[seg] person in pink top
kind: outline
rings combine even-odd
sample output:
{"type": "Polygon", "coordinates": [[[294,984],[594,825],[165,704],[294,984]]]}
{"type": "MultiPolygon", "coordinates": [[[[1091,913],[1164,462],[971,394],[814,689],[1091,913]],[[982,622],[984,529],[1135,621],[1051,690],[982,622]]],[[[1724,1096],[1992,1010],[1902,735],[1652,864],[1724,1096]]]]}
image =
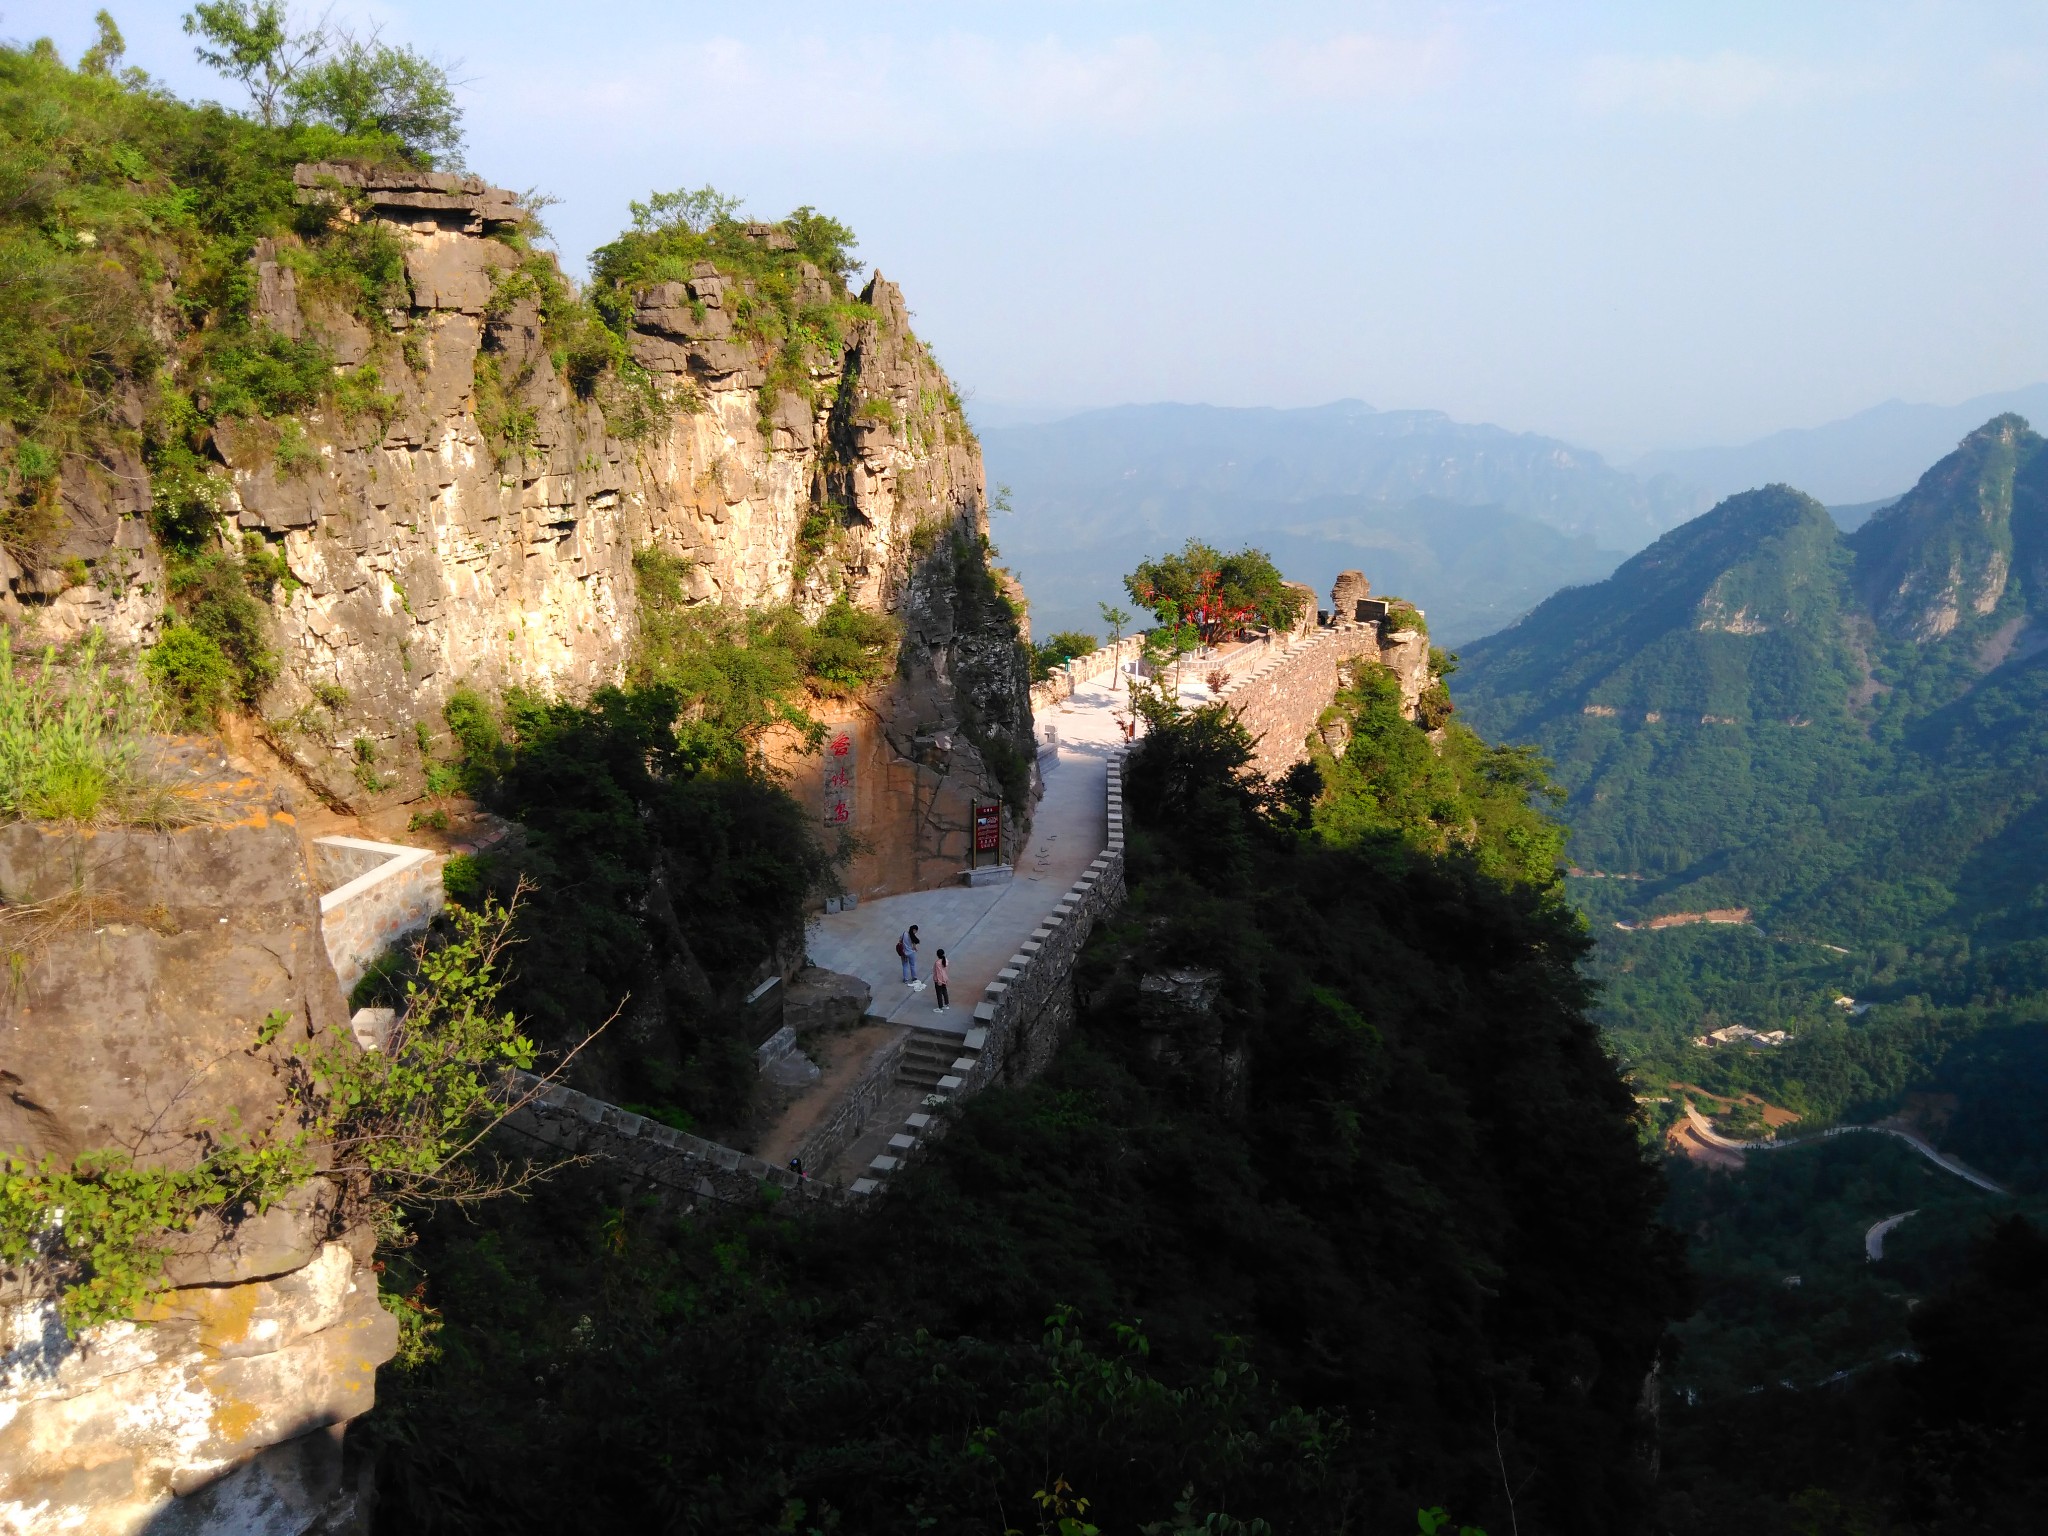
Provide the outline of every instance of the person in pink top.
{"type": "Polygon", "coordinates": [[[935,993],[936,1011],[948,1011],[950,1005],[948,985],[949,972],[945,950],[940,949],[936,952],[931,972],[931,979],[935,993]]]}

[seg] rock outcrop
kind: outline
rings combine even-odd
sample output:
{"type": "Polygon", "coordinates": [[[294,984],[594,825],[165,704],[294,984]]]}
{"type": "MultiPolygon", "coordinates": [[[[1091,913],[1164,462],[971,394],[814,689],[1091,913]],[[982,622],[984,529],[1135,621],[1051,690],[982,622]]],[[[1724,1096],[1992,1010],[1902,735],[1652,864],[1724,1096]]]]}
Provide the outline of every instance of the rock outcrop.
{"type": "MultiPolygon", "coordinates": [[[[0,827],[0,927],[16,966],[0,1003],[0,1150],[31,1161],[119,1147],[143,1167],[187,1167],[209,1141],[237,1124],[253,1133],[279,1116],[290,1046],[347,1029],[344,1005],[322,943],[318,899],[293,817],[269,793],[188,744],[178,763],[214,819],[172,831],[0,827]],[[258,1043],[265,1018],[283,1021],[272,1039],[258,1043]]],[[[30,1268],[0,1277],[0,1530],[296,1532],[351,1529],[356,1496],[344,1482],[342,1428],[372,1405],[376,1367],[396,1349],[397,1322],[378,1302],[368,1227],[351,1224],[330,1181],[316,1176],[267,1210],[214,1216],[170,1241],[163,1290],[137,1320],[100,1324],[69,1338],[58,1317],[52,1276],[30,1268]]]]}
{"type": "MultiPolygon", "coordinates": [[[[292,575],[273,600],[282,673],[261,702],[273,741],[324,799],[358,808],[418,795],[425,771],[419,742],[442,735],[441,709],[458,685],[493,693],[516,686],[573,694],[616,680],[635,633],[634,554],[651,546],[687,560],[691,599],[744,606],[791,601],[813,618],[838,594],[906,621],[905,661],[889,698],[863,701],[889,751],[961,785],[962,804],[1000,790],[1008,745],[1030,757],[1028,677],[1006,605],[956,601],[960,561],[985,567],[986,513],[981,455],[949,382],[913,332],[898,288],[877,273],[857,296],[807,262],[797,268],[798,303],[844,307],[844,341],[809,344],[804,378],[769,380],[777,355],[744,318],[758,285],[701,261],[686,280],[655,283],[636,295],[628,349],[653,382],[631,398],[569,383],[525,264],[546,260],[519,248],[528,215],[509,192],[446,173],[310,164],[295,175],[303,200],[346,199],[403,241],[404,281],[374,328],[306,288],[285,246],[264,241],[253,255],[254,320],[289,337],[322,340],[340,367],[373,369],[382,404],[350,416],[330,407],[305,420],[312,448],[286,453],[276,424],[226,422],[212,434],[233,525],[283,556],[292,575]],[[936,768],[930,743],[952,736],[936,768]]],[[[120,643],[148,644],[162,618],[163,565],[146,529],[150,489],[139,459],[67,499],[69,575],[9,566],[6,603],[58,634],[98,624],[120,643]]],[[[791,243],[783,226],[749,227],[770,250],[791,243]]]]}

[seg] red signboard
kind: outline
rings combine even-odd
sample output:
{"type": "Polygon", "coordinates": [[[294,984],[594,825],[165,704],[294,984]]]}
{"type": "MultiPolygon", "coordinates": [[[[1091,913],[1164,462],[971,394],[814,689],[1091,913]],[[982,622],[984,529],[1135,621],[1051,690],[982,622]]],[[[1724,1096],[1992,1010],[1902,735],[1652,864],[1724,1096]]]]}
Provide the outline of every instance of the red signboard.
{"type": "Polygon", "coordinates": [[[1000,803],[976,803],[973,808],[974,822],[974,848],[977,853],[991,851],[1000,853],[1000,803]]]}

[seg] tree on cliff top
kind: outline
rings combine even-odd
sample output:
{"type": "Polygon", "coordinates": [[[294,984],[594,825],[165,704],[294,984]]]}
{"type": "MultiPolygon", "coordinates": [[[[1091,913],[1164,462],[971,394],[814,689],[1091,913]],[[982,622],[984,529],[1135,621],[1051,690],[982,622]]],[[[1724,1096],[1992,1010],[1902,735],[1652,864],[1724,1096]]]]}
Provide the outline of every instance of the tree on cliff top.
{"type": "Polygon", "coordinates": [[[289,7],[276,0],[201,0],[183,19],[184,31],[198,40],[194,50],[200,61],[246,87],[256,115],[265,126],[275,126],[281,114],[290,123],[320,123],[353,137],[385,138],[401,146],[407,158],[426,166],[460,164],[461,112],[454,99],[454,84],[445,66],[411,48],[385,45],[376,27],[361,37],[342,29],[330,35],[322,22],[300,29],[289,7]]]}
{"type": "Polygon", "coordinates": [[[1145,561],[1125,579],[1125,588],[1136,601],[1153,611],[1162,626],[1171,629],[1192,624],[1206,644],[1233,630],[1252,623],[1286,629],[1299,618],[1304,600],[1302,593],[1288,587],[1267,553],[1249,546],[1227,555],[1192,537],[1181,551],[1145,561]]]}
{"type": "Polygon", "coordinates": [[[411,48],[386,46],[375,29],[362,38],[342,31],[332,52],[289,84],[285,93],[295,119],[326,123],[349,135],[388,136],[403,145],[410,156],[428,165],[460,166],[462,145],[461,112],[454,99],[454,82],[444,66],[411,48]]]}

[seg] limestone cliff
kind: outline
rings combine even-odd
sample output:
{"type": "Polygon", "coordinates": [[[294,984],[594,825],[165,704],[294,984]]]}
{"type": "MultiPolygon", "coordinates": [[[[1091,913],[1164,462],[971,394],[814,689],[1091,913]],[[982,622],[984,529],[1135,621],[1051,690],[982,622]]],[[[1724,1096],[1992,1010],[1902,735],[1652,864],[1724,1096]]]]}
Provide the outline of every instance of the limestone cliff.
{"type": "MultiPolygon", "coordinates": [[[[628,349],[647,376],[631,398],[571,384],[540,293],[519,280],[528,214],[509,193],[448,173],[301,165],[301,198],[342,198],[403,240],[404,279],[373,328],[300,280],[290,240],[261,242],[251,260],[255,317],[277,333],[325,341],[338,368],[372,368],[381,397],[350,416],[331,406],[306,419],[311,453],[270,422],[225,422],[211,435],[234,525],[281,553],[292,575],[272,599],[281,674],[260,703],[272,740],[325,799],[358,807],[420,792],[420,729],[440,734],[442,705],[460,684],[491,692],[517,686],[575,694],[617,679],[636,630],[632,556],[650,545],[687,558],[693,599],[745,605],[790,601],[813,616],[842,591],[862,608],[902,614],[912,629],[898,683],[865,706],[890,749],[956,781],[963,801],[999,788],[987,755],[1030,757],[1030,722],[1022,667],[981,654],[1015,648],[1007,613],[980,604],[968,622],[933,594],[954,584],[954,546],[976,563],[987,531],[982,460],[948,380],[910,328],[900,291],[877,273],[854,300],[837,278],[801,263],[798,301],[841,303],[858,316],[840,342],[812,337],[798,379],[771,377],[783,359],[746,321],[757,285],[710,262],[634,293],[628,349]],[[936,768],[921,739],[954,736],[936,768]]],[[[161,620],[163,565],[145,529],[150,493],[139,461],[121,476],[66,487],[66,559],[84,563],[86,582],[10,566],[6,605],[62,635],[96,623],[129,644],[148,644],[161,620]]],[[[782,225],[750,225],[748,235],[774,250],[790,242],[782,225]]]]}

